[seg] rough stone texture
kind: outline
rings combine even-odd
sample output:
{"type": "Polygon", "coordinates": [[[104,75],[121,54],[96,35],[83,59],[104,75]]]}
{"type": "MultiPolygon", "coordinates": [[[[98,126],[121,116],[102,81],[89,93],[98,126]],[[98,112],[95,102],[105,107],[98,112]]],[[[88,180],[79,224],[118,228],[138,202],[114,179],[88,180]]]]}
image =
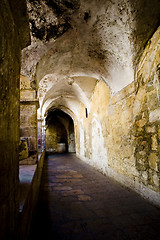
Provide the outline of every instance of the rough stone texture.
{"type": "Polygon", "coordinates": [[[19,182],[18,175],[18,155],[19,133],[19,85],[20,63],[20,56],[21,46],[25,47],[21,42],[24,36],[26,37],[25,44],[29,42],[30,40],[28,36],[29,30],[26,17],[22,18],[22,11],[25,15],[26,12],[25,1],[21,1],[21,5],[17,8],[13,10],[12,8],[17,1],[12,1],[2,0],[0,3],[0,94],[0,151],[0,181],[1,185],[0,190],[0,217],[1,221],[0,226],[0,239],[13,239],[16,232],[17,217],[18,211],[18,186],[19,182]],[[23,24],[23,33],[20,31],[19,26],[17,23],[18,22],[23,24]],[[21,33],[21,37],[18,35],[21,33]],[[23,34],[27,32],[27,35],[23,34]],[[25,19],[25,23],[23,22],[25,19]]]}
{"type": "Polygon", "coordinates": [[[152,189],[158,192],[160,191],[160,161],[159,156],[160,152],[159,147],[159,138],[158,133],[160,121],[158,114],[159,112],[159,84],[160,78],[159,74],[160,52],[160,28],[158,28],[154,35],[148,43],[144,52],[141,59],[137,69],[136,80],[136,89],[137,93],[134,100],[141,102],[141,107],[136,111],[136,115],[134,117],[135,121],[144,119],[144,123],[141,127],[137,129],[136,125],[134,125],[135,129],[135,140],[138,139],[135,143],[136,167],[139,173],[139,181],[147,186],[152,189]],[[144,170],[147,175],[144,180],[143,174],[144,170]],[[141,93],[143,89],[143,96],[141,93]]]}
{"type": "Polygon", "coordinates": [[[29,15],[29,21],[30,23],[32,36],[40,40],[47,41],[51,38],[56,38],[60,36],[68,30],[71,26],[70,22],[72,14],[79,8],[79,1],[75,0],[64,1],[48,0],[44,0],[46,1],[39,0],[35,1],[27,0],[28,11],[29,15]]]}
{"type": "Polygon", "coordinates": [[[22,137],[26,139],[28,144],[29,153],[32,154],[37,152],[38,150],[38,134],[37,115],[37,110],[39,106],[39,105],[38,101],[36,97],[36,93],[34,89],[30,86],[30,82],[28,78],[24,76],[21,76],[20,85],[20,137],[22,137]]]}
{"type": "MultiPolygon", "coordinates": [[[[155,134],[151,137],[153,133],[148,133],[148,138],[142,135],[142,129],[145,128],[145,121],[134,121],[133,109],[136,102],[135,97],[134,85],[132,84],[116,95],[112,98],[109,93],[109,89],[103,83],[99,82],[96,87],[92,99],[91,110],[88,118],[85,120],[84,107],[83,105],[81,109],[81,120],[77,125],[75,129],[76,131],[76,153],[82,159],[101,171],[103,173],[111,176],[129,187],[133,188],[145,197],[150,199],[155,204],[160,205],[159,198],[159,192],[160,188],[159,181],[159,164],[157,139],[157,135],[155,134]],[[148,144],[150,144],[150,148],[148,150],[148,144]],[[100,101],[93,101],[96,99],[100,101]],[[105,97],[107,101],[104,101],[105,97]],[[142,136],[139,136],[140,132],[142,136]],[[96,129],[95,125],[96,122],[96,129]]],[[[154,127],[149,131],[153,132],[154,127]]]]}
{"type": "Polygon", "coordinates": [[[28,141],[28,145],[29,151],[34,153],[35,152],[37,151],[37,102],[33,102],[35,101],[31,102],[21,102],[20,111],[20,117],[21,115],[20,122],[20,136],[27,139],[28,141]]]}
{"type": "Polygon", "coordinates": [[[62,1],[47,0],[43,1],[42,0],[32,1],[28,0],[27,2],[28,10],[32,40],[32,45],[25,49],[22,54],[23,58],[22,64],[22,68],[21,72],[31,78],[32,86],[36,87],[36,83],[34,77],[36,73],[36,66],[38,62],[48,48],[53,44],[55,40],[68,30],[71,26],[71,19],[72,15],[79,7],[79,1],[76,0],[62,1]]]}

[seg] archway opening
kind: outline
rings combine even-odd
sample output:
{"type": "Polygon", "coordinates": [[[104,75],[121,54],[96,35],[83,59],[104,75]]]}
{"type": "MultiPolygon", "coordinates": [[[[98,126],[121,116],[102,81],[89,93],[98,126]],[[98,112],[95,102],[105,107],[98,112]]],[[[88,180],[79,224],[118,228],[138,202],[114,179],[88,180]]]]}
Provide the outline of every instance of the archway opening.
{"type": "Polygon", "coordinates": [[[71,117],[67,114],[61,110],[57,109],[49,109],[47,113],[46,122],[46,127],[45,142],[46,152],[51,153],[62,153],[67,152],[74,153],[75,151],[75,140],[74,127],[74,123],[71,117]]]}

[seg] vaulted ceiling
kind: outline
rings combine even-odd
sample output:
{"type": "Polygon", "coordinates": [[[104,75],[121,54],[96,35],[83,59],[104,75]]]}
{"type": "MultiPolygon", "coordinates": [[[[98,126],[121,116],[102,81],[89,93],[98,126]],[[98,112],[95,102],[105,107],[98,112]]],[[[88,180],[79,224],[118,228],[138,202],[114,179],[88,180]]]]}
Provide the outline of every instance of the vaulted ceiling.
{"type": "Polygon", "coordinates": [[[41,114],[44,115],[48,108],[55,107],[62,109],[66,109],[67,113],[72,113],[78,116],[78,108],[80,101],[89,109],[90,99],[97,81],[104,81],[110,88],[113,93],[117,92],[133,81],[136,65],[144,49],[147,42],[153,34],[159,25],[160,13],[160,0],[154,0],[78,0],[27,0],[27,4],[30,24],[32,42],[30,46],[24,49],[22,53],[22,65],[21,74],[29,77],[31,86],[37,90],[40,101],[41,110],[41,114]]]}

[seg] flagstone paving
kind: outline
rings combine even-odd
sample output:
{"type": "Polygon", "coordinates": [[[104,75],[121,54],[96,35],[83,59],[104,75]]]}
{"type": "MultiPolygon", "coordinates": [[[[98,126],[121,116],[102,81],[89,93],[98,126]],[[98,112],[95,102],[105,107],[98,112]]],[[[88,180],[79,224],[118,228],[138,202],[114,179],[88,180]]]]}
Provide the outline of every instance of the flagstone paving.
{"type": "Polygon", "coordinates": [[[30,234],[29,240],[37,239],[70,240],[142,240],[160,240],[160,209],[154,206],[142,198],[136,193],[124,187],[112,179],[103,175],[79,159],[74,154],[62,155],[50,155],[45,159],[39,197],[36,214],[33,220],[31,233],[30,234]]]}

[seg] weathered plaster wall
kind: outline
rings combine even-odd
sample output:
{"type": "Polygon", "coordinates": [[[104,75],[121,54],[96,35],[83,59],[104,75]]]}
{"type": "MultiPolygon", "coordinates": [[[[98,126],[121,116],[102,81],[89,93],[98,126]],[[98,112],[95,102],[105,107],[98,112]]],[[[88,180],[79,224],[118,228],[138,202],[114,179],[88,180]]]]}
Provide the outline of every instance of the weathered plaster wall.
{"type": "Polygon", "coordinates": [[[77,155],[105,174],[113,177],[122,183],[134,189],[146,198],[160,206],[160,150],[159,146],[160,136],[160,107],[159,103],[160,75],[160,29],[158,29],[149,42],[144,52],[137,68],[135,83],[131,84],[113,96],[110,94],[110,90],[104,82],[98,82],[94,90],[92,97],[90,111],[87,119],[85,115],[85,107],[81,104],[80,119],[76,127],[76,143],[77,155]]]}
{"type": "Polygon", "coordinates": [[[19,84],[20,62],[21,47],[29,43],[29,29],[27,23],[25,1],[20,1],[20,5],[18,5],[18,1],[13,1],[1,0],[0,3],[0,181],[1,185],[0,190],[0,239],[14,239],[18,214],[18,186],[19,182],[18,173],[18,156],[19,134],[19,84]],[[23,31],[26,36],[25,43],[20,41],[24,37],[23,31]],[[16,2],[19,7],[13,10],[14,3],[16,2]],[[20,30],[20,24],[23,29],[22,33],[20,30]],[[25,17],[22,19],[22,14],[22,11],[25,17]],[[20,33],[22,34],[20,40],[20,33]]]}
{"type": "Polygon", "coordinates": [[[100,81],[97,84],[94,90],[91,101],[90,112],[88,112],[88,118],[86,115],[86,110],[85,105],[81,104],[80,116],[80,120],[75,127],[76,135],[76,152],[81,158],[86,160],[104,173],[106,173],[108,166],[108,161],[106,141],[106,137],[108,126],[108,122],[107,118],[108,114],[108,110],[110,95],[110,90],[104,82],[100,81]]]}

